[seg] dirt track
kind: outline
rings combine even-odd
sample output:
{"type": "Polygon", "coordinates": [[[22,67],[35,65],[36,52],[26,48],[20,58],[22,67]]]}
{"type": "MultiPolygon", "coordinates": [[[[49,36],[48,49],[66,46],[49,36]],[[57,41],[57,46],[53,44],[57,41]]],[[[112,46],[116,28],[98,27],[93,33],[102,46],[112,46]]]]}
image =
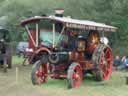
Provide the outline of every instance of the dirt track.
{"type": "Polygon", "coordinates": [[[33,86],[30,79],[30,75],[32,66],[22,66],[21,64],[17,66],[19,70],[18,73],[18,79],[16,82],[16,65],[13,65],[13,68],[9,70],[8,69],[8,73],[3,73],[2,69],[0,67],[0,96],[128,96],[128,91],[127,93],[128,87],[125,83],[125,77],[128,73],[127,72],[123,72],[119,71],[113,73],[111,80],[99,83],[94,81],[92,77],[91,79],[86,78],[83,82],[81,86],[81,88],[77,89],[73,89],[71,90],[67,89],[67,81],[65,80],[59,80],[49,79],[47,83],[43,85],[39,86],[33,86]]]}
{"type": "Polygon", "coordinates": [[[33,86],[30,81],[30,76],[29,76],[30,74],[31,66],[26,66],[24,67],[20,65],[18,67],[19,70],[18,73],[19,71],[18,75],[18,79],[16,82],[16,66],[13,66],[13,68],[9,70],[8,69],[8,73],[3,73],[1,68],[0,70],[0,96],[45,96],[42,93],[41,89],[40,91],[39,88],[37,86],[33,86]]]}

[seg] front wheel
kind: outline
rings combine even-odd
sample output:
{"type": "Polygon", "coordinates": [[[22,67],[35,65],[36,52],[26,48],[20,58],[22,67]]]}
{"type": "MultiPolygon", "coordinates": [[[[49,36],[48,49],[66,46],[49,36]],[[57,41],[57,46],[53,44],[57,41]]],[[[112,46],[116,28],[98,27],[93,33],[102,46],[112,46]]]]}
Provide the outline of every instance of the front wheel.
{"type": "Polygon", "coordinates": [[[80,65],[81,64],[76,63],[72,63],[69,68],[68,71],[68,86],[69,84],[68,88],[79,88],[81,84],[83,76],[82,73],[82,69],[80,65]]]}
{"type": "Polygon", "coordinates": [[[48,71],[48,67],[47,69],[48,65],[47,62],[45,65],[44,63],[42,64],[43,63],[39,60],[37,61],[36,61],[32,68],[31,78],[32,82],[32,84],[37,85],[39,85],[46,82],[47,80],[47,76],[46,75],[48,71]]]}

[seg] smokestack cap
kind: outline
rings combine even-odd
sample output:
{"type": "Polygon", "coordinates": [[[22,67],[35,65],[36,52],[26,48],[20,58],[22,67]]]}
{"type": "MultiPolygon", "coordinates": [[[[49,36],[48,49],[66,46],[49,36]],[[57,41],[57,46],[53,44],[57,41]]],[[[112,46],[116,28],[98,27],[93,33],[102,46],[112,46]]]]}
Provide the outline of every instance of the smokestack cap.
{"type": "Polygon", "coordinates": [[[58,8],[54,10],[55,12],[55,16],[62,17],[63,17],[64,11],[64,9],[60,8],[58,8]]]}

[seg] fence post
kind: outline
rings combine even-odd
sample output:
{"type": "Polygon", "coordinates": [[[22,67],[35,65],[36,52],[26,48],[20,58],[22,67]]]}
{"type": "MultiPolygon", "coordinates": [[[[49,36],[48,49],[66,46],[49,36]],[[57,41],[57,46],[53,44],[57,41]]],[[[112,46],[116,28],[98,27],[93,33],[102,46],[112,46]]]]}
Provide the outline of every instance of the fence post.
{"type": "Polygon", "coordinates": [[[20,68],[16,67],[16,83],[18,83],[19,75],[19,69],[20,68]]]}

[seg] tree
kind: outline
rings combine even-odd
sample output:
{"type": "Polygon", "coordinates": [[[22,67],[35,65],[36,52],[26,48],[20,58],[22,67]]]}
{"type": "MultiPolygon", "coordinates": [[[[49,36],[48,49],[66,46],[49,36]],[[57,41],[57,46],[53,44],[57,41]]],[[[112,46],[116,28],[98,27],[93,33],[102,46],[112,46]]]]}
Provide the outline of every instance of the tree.
{"type": "Polygon", "coordinates": [[[115,47],[119,46],[128,48],[128,46],[126,41],[128,40],[128,17],[127,11],[128,9],[128,0],[78,0],[80,1],[76,0],[0,0],[0,7],[1,5],[0,12],[0,16],[5,16],[9,18],[4,21],[0,22],[10,30],[10,37],[12,37],[12,41],[19,41],[23,39],[22,33],[23,34],[25,30],[19,25],[21,20],[22,20],[31,16],[46,14],[48,15],[50,14],[54,14],[53,11],[56,8],[61,8],[65,9],[65,14],[66,16],[70,16],[74,18],[80,19],[84,19],[91,20],[104,23],[118,27],[118,30],[115,37],[117,38],[116,40],[117,44],[116,42],[115,44],[115,39],[113,39],[113,35],[109,35],[109,37],[113,43],[115,47]]]}

